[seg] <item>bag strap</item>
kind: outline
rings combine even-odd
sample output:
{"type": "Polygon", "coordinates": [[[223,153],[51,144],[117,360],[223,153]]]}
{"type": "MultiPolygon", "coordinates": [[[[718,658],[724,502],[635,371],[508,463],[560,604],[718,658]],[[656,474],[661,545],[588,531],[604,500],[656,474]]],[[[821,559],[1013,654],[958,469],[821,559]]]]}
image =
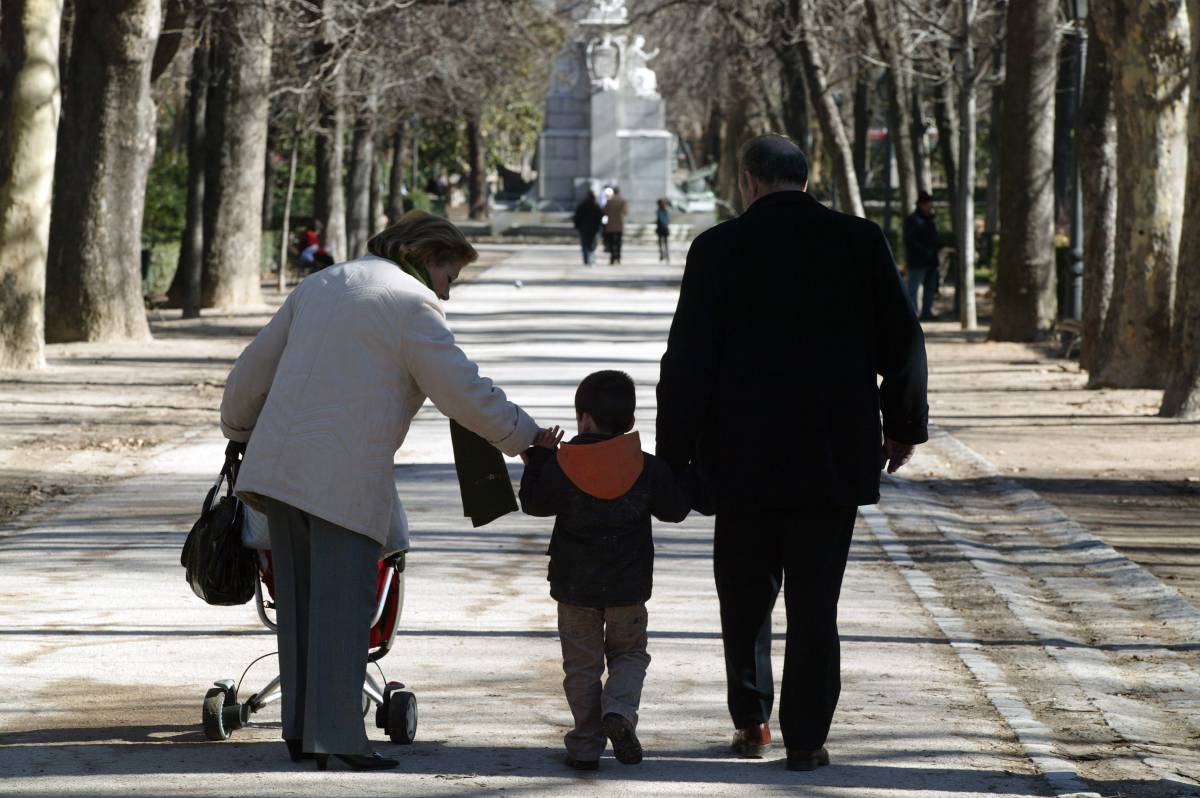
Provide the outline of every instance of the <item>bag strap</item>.
{"type": "MultiPolygon", "coordinates": [[[[230,441],[227,446],[225,454],[225,461],[221,471],[221,478],[227,478],[226,495],[232,496],[237,477],[246,448],[246,444],[242,442],[230,441]]],[[[217,483],[220,484],[220,478],[217,483]]]]}

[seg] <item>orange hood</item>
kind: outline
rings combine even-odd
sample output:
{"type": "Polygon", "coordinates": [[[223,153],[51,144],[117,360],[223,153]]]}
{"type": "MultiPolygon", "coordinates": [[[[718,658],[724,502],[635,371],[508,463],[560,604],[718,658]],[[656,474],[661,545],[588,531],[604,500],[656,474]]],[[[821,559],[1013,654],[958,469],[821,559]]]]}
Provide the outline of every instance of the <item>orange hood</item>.
{"type": "Polygon", "coordinates": [[[560,444],[557,455],[557,460],[562,471],[577,488],[594,497],[604,500],[616,499],[628,492],[638,480],[644,468],[644,458],[638,432],[633,432],[604,441],[585,444],[560,444]]]}

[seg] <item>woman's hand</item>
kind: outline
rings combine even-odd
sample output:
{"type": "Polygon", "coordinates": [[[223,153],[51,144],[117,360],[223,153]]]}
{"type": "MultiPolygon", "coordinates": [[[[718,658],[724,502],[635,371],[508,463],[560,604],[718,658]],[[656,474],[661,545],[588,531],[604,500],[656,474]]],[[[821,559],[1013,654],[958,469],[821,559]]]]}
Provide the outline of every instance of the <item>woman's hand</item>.
{"type": "Polygon", "coordinates": [[[564,435],[563,430],[557,426],[547,429],[540,429],[533,441],[532,445],[553,450],[557,449],[564,435]]]}

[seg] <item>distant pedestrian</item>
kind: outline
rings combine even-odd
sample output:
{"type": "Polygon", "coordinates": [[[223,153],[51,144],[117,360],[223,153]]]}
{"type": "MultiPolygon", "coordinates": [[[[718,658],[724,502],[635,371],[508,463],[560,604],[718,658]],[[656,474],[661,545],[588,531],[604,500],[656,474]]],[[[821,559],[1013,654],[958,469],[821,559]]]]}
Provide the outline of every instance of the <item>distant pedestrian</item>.
{"type": "Polygon", "coordinates": [[[621,263],[623,233],[627,211],[627,203],[620,195],[619,188],[613,187],[611,197],[604,208],[606,217],[604,232],[610,257],[610,264],[617,264],[621,263]]]}
{"type": "Polygon", "coordinates": [[[634,426],[635,387],[629,376],[620,371],[600,371],[587,376],[577,388],[575,403],[579,434],[559,449],[560,431],[542,431],[523,457],[527,464],[521,481],[520,499],[523,512],[535,516],[556,516],[549,548],[550,595],[558,602],[558,623],[565,677],[563,685],[575,726],[564,738],[569,767],[594,771],[609,739],[619,762],[636,765],[643,757],[636,731],[641,693],[648,665],[646,601],[651,597],[654,551],[650,517],[669,522],[680,522],[690,513],[690,497],[664,462],[644,452],[634,426]],[[607,660],[608,678],[601,685],[607,660]]]}
{"type": "Polygon", "coordinates": [[[318,270],[334,264],[333,254],[324,247],[322,240],[323,225],[319,220],[315,220],[301,232],[298,245],[300,262],[312,270],[318,270]]]}
{"type": "Polygon", "coordinates": [[[588,191],[585,197],[576,207],[573,218],[573,224],[579,235],[584,265],[589,266],[593,264],[598,235],[603,223],[603,212],[599,205],[594,191],[588,191]]]}
{"type": "Polygon", "coordinates": [[[878,502],[881,463],[894,473],[927,438],[927,367],[923,334],[903,290],[886,238],[874,222],[832,211],[807,193],[807,162],[799,147],[783,136],[760,136],[743,147],[738,183],[747,211],[702,233],[690,248],[658,386],[657,453],[678,473],[691,466],[699,476],[695,509],[715,513],[714,566],[725,657],[728,707],[735,727],[733,750],[743,757],[761,757],[771,743],[769,724],[774,698],[771,651],[771,616],[781,585],[785,588],[787,635],[779,720],[790,770],[811,770],[830,761],[824,746],[841,689],[837,606],[858,506],[878,502]],[[765,441],[747,425],[747,413],[780,427],[776,441],[765,441]]]}
{"type": "Polygon", "coordinates": [[[920,307],[920,320],[933,320],[937,318],[933,311],[934,301],[938,293],[939,283],[938,258],[939,248],[933,198],[929,193],[923,191],[919,194],[917,207],[906,219],[904,225],[904,242],[907,272],[907,292],[915,313],[917,306],[918,289],[923,287],[923,295],[920,307]]]}
{"type": "Polygon", "coordinates": [[[661,198],[657,201],[656,220],[656,234],[658,245],[660,262],[670,262],[669,247],[669,232],[670,216],[666,199],[661,198]]]}

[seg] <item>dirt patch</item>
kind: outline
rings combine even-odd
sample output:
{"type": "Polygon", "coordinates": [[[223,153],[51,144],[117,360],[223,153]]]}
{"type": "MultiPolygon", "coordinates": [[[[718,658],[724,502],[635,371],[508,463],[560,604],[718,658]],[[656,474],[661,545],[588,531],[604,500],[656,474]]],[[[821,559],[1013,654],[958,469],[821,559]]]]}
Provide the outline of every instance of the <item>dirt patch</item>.
{"type": "Polygon", "coordinates": [[[1035,491],[1093,533],[1176,588],[1197,606],[1200,600],[1200,424],[1157,417],[1161,392],[1150,390],[1089,390],[1077,361],[1057,358],[1057,346],[986,342],[986,331],[964,334],[955,321],[926,324],[931,374],[931,420],[995,463],[1000,470],[1035,491]]]}

